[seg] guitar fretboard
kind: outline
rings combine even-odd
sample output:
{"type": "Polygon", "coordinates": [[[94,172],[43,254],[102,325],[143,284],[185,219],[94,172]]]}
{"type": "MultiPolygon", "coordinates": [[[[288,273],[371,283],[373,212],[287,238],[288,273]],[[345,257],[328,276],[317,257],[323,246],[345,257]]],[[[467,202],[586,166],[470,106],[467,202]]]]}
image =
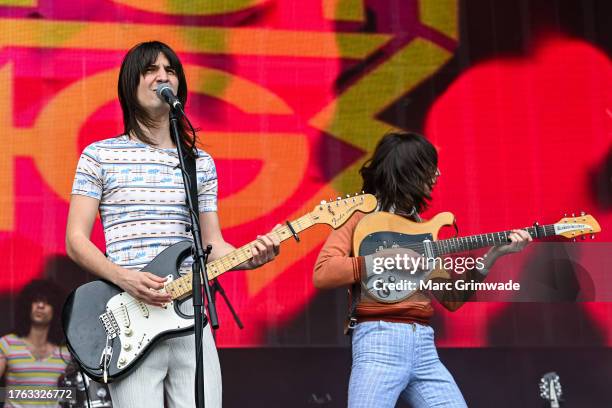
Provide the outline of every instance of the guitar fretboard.
{"type": "MultiPolygon", "coordinates": [[[[433,251],[435,256],[467,251],[486,247],[502,245],[509,243],[509,236],[512,231],[502,231],[498,232],[461,237],[440,240],[432,242],[433,251]]],[[[548,225],[527,227],[522,229],[526,230],[534,239],[547,237],[556,235],[553,223],[548,225]]]]}
{"type": "MultiPolygon", "coordinates": [[[[253,249],[257,240],[254,240],[224,256],[208,263],[207,268],[208,279],[211,280],[232,269],[249,260],[253,257],[253,249]]],[[[188,274],[166,285],[166,291],[171,294],[173,299],[181,299],[192,293],[192,275],[188,274]]],[[[317,223],[316,217],[311,213],[309,213],[290,223],[296,234],[297,234],[317,223]]],[[[277,236],[280,242],[293,238],[293,233],[287,225],[284,225],[271,232],[277,236]]]]}

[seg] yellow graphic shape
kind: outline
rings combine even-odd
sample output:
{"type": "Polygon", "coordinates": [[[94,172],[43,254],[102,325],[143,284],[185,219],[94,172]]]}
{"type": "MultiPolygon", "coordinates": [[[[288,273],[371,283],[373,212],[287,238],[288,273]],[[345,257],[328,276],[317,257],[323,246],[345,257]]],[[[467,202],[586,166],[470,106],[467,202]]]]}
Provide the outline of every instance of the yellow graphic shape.
{"type": "Polygon", "coordinates": [[[139,10],[157,13],[176,15],[199,15],[197,16],[222,14],[241,11],[266,2],[268,0],[149,0],[145,2],[141,0],[111,0],[115,3],[134,8],[139,10]]]}
{"type": "MultiPolygon", "coordinates": [[[[117,99],[115,88],[107,85],[116,83],[119,69],[112,69],[90,76],[72,84],[61,91],[43,108],[31,128],[17,128],[13,126],[12,87],[0,87],[0,128],[5,129],[3,140],[4,149],[0,154],[0,204],[4,210],[0,214],[0,230],[12,230],[14,226],[14,158],[19,157],[31,157],[50,188],[65,200],[69,199],[74,173],[80,152],[77,149],[77,139],[83,123],[101,107],[117,99]]],[[[309,155],[308,148],[304,134],[229,134],[207,135],[206,141],[215,144],[220,156],[230,158],[253,158],[262,160],[263,164],[261,171],[245,189],[226,198],[220,207],[228,207],[231,215],[225,222],[225,226],[232,226],[245,222],[270,211],[294,192],[303,176],[309,155]],[[240,201],[261,202],[258,192],[267,192],[272,184],[269,180],[278,180],[277,186],[267,200],[251,211],[240,206],[240,201]],[[288,137],[295,147],[295,154],[288,155],[287,145],[288,137]],[[231,211],[231,207],[238,207],[237,211],[231,211]]],[[[222,99],[247,113],[270,114],[289,114],[294,112],[282,100],[263,87],[220,70],[191,66],[185,66],[188,76],[194,79],[193,91],[222,99]],[[227,84],[225,94],[214,85],[207,85],[206,78],[227,84]],[[239,98],[247,94],[250,98],[239,98]]],[[[8,84],[12,83],[12,64],[7,64],[0,71],[0,80],[8,84]]]]}
{"type": "Polygon", "coordinates": [[[340,21],[364,21],[365,15],[365,9],[364,0],[323,0],[322,4],[323,10],[323,14],[326,19],[340,21]]]}
{"type": "MultiPolygon", "coordinates": [[[[422,38],[417,38],[382,63],[359,80],[312,118],[309,124],[367,152],[372,151],[375,145],[383,134],[394,128],[375,117],[400,97],[406,94],[432,75],[451,58],[452,54],[446,50],[422,38]]],[[[334,181],[336,188],[341,191],[359,188],[361,182],[357,171],[365,159],[365,154],[361,160],[343,171],[334,181]]]]}
{"type": "Polygon", "coordinates": [[[144,24],[124,24],[114,23],[50,21],[0,18],[0,47],[20,47],[103,50],[119,50],[126,51],[139,42],[150,41],[153,32],[156,38],[161,38],[177,52],[206,53],[229,55],[252,55],[339,58],[363,59],[378,49],[392,38],[388,34],[337,33],[277,30],[258,28],[226,28],[158,25],[144,24]]]}
{"type": "MultiPolygon", "coordinates": [[[[0,196],[3,210],[0,214],[0,230],[12,230],[14,226],[14,158],[19,157],[31,157],[48,184],[54,191],[67,200],[69,195],[79,153],[77,149],[77,139],[81,124],[101,106],[116,98],[115,92],[109,83],[116,83],[117,70],[98,74],[70,86],[63,90],[42,110],[31,128],[17,128],[13,126],[13,112],[11,86],[0,88],[0,128],[4,130],[2,143],[5,147],[0,154],[0,196]]],[[[12,64],[7,64],[0,71],[0,82],[12,85],[12,64]]]]}
{"type": "Polygon", "coordinates": [[[216,69],[186,66],[185,71],[189,86],[190,91],[214,97],[221,99],[246,113],[253,114],[293,114],[293,110],[288,106],[282,98],[255,83],[216,69]]]}
{"type": "Polygon", "coordinates": [[[12,128],[13,109],[12,102],[13,98],[12,71],[10,65],[5,65],[0,71],[0,81],[8,86],[0,87],[0,127],[3,131],[0,139],[2,142],[3,148],[0,155],[0,230],[12,230],[14,226],[14,182],[14,161],[16,149],[20,142],[18,130],[12,128]],[[15,142],[11,142],[7,139],[16,137],[15,142]]]}
{"type": "Polygon", "coordinates": [[[423,24],[435,29],[440,32],[453,39],[458,40],[458,7],[457,0],[419,0],[419,16],[420,20],[423,24]]]}
{"type": "Polygon", "coordinates": [[[34,7],[38,6],[38,1],[36,0],[0,0],[0,6],[4,6],[23,7],[34,7]]]}

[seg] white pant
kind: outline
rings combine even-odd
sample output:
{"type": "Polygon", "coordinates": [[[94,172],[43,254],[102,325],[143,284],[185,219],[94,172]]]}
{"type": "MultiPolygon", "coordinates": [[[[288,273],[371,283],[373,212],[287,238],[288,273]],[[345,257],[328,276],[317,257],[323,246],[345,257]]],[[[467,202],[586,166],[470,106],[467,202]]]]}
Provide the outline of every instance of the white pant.
{"type": "MultiPolygon", "coordinates": [[[[194,391],[195,371],[194,334],[158,342],[137,368],[126,377],[109,385],[112,401],[114,408],[140,408],[144,406],[151,408],[164,408],[164,397],[167,403],[166,407],[172,408],[195,407],[194,391]]],[[[203,349],[204,371],[205,403],[206,408],[221,408],[222,395],[221,372],[217,353],[209,324],[203,329],[203,349]]]]}

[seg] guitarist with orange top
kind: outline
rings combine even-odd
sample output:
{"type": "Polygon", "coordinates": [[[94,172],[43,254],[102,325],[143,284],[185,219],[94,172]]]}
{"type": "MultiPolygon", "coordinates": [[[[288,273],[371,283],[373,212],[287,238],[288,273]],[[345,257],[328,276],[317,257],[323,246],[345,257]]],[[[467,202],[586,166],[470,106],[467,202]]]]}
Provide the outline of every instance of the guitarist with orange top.
{"type": "MultiPolygon", "coordinates": [[[[464,399],[452,376],[438,358],[434,342],[434,333],[429,323],[434,311],[429,297],[422,291],[417,290],[408,298],[383,303],[372,298],[365,283],[378,273],[374,267],[402,258],[418,259],[422,254],[393,244],[360,257],[353,247],[354,232],[364,217],[377,216],[357,213],[342,227],[332,232],[322,249],[315,264],[313,280],[315,286],[322,289],[351,286],[350,327],[352,334],[352,352],[353,362],[349,384],[348,401],[349,408],[393,408],[400,397],[415,408],[436,407],[467,407],[464,399]]],[[[416,222],[422,222],[419,214],[427,207],[432,189],[440,175],[436,148],[425,138],[417,133],[389,133],[381,139],[372,156],[360,170],[363,181],[363,191],[376,195],[378,202],[378,210],[391,213],[416,222]]],[[[521,251],[533,237],[526,230],[513,230],[504,235],[504,244],[491,247],[478,267],[469,270],[461,277],[467,281],[478,282],[484,279],[498,257],[511,253],[521,251]]],[[[432,292],[438,301],[447,308],[454,311],[472,294],[468,291],[446,290],[432,292]]],[[[453,280],[453,275],[436,275],[436,281],[453,280]]]]}

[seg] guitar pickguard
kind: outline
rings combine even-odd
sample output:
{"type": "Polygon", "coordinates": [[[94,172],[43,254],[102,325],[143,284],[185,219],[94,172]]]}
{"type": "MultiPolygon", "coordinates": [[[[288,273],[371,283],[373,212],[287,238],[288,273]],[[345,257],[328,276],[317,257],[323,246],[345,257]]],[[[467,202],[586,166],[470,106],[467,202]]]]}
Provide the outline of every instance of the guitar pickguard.
{"type": "MultiPolygon", "coordinates": [[[[433,238],[432,234],[428,233],[412,235],[388,231],[382,231],[369,234],[364,238],[359,247],[359,255],[362,256],[373,254],[384,249],[404,247],[408,246],[410,244],[419,243],[427,240],[431,241],[433,238]]],[[[420,254],[424,256],[426,254],[420,254]]]]}
{"type": "MultiPolygon", "coordinates": [[[[136,359],[152,341],[170,331],[175,331],[187,328],[193,325],[193,320],[186,319],[175,313],[174,300],[163,307],[148,305],[136,299],[125,291],[114,296],[108,301],[106,310],[113,315],[118,327],[117,339],[121,350],[117,360],[117,368],[122,369],[128,366],[136,359]]],[[[172,281],[172,276],[168,276],[168,282],[172,281]]]]}
{"type": "MultiPolygon", "coordinates": [[[[366,294],[377,301],[385,303],[395,303],[400,302],[411,296],[419,287],[420,281],[424,279],[432,269],[423,270],[416,273],[411,273],[405,270],[391,269],[386,269],[381,273],[368,276],[362,281],[362,285],[366,294]]],[[[433,235],[428,233],[418,234],[406,234],[397,232],[383,231],[369,234],[364,238],[359,247],[359,255],[363,256],[372,254],[387,249],[409,247],[411,244],[420,243],[427,240],[432,241],[433,235]]],[[[424,252],[418,255],[425,256],[424,252]]]]}

